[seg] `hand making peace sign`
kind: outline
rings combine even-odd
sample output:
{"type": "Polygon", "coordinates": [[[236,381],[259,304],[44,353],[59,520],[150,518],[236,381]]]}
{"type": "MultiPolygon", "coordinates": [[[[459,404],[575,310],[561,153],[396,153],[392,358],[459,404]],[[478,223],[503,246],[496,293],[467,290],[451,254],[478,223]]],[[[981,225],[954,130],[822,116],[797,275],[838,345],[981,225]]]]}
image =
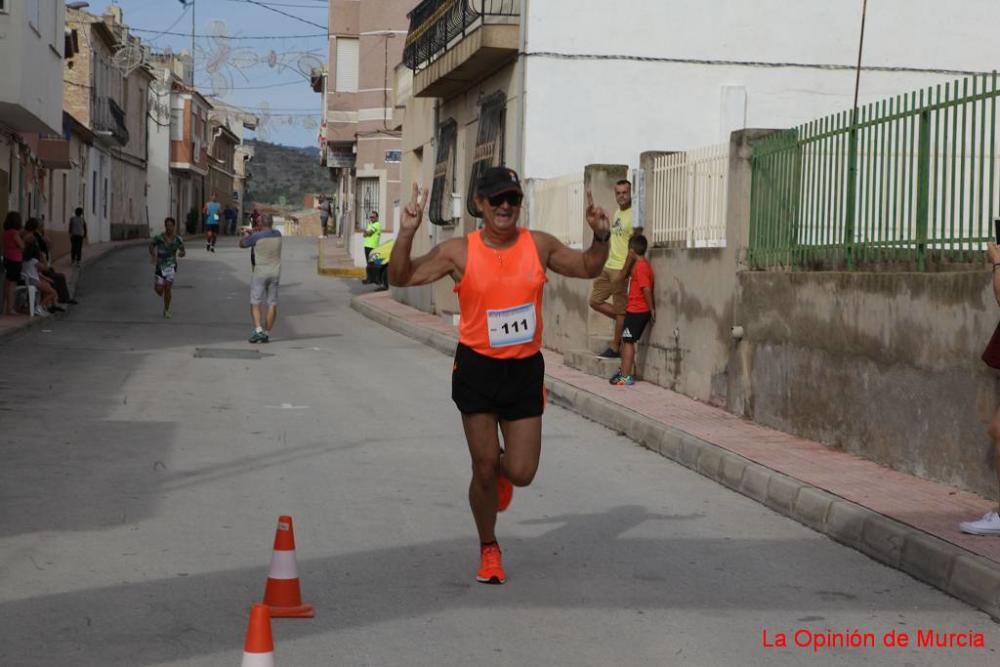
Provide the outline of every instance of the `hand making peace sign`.
{"type": "Polygon", "coordinates": [[[606,232],[610,231],[610,223],[607,215],[603,208],[594,205],[592,194],[589,190],[586,193],[586,219],[593,232],[602,236],[606,232]]]}
{"type": "Polygon", "coordinates": [[[426,188],[421,191],[417,183],[415,181],[412,186],[411,198],[403,209],[401,214],[400,225],[401,230],[406,231],[415,231],[419,226],[422,220],[423,210],[427,200],[428,192],[426,188]]]}

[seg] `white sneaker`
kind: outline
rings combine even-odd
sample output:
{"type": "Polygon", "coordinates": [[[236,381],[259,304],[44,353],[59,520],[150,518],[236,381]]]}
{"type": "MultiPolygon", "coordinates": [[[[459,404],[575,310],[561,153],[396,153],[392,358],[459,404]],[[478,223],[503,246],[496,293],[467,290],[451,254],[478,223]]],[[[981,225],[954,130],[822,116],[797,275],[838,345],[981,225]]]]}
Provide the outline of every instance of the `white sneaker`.
{"type": "Polygon", "coordinates": [[[40,306],[36,306],[35,311],[35,315],[41,317],[49,317],[51,314],[44,307],[40,306]]]}
{"type": "Polygon", "coordinates": [[[980,520],[960,523],[960,529],[962,532],[976,535],[1000,535],[1000,514],[995,511],[986,513],[980,520]]]}

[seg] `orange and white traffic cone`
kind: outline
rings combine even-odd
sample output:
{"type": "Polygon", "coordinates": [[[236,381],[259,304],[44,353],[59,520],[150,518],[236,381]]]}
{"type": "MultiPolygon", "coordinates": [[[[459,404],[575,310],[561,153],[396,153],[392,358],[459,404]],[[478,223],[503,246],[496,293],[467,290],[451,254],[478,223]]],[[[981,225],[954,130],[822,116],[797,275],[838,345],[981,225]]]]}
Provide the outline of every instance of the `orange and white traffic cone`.
{"type": "Polygon", "coordinates": [[[269,574],[263,603],[268,607],[271,617],[314,618],[314,607],[302,603],[295,553],[295,545],[292,518],[288,516],[279,516],[269,574]]]}
{"type": "Polygon", "coordinates": [[[241,667],[274,667],[273,641],[269,614],[266,605],[256,603],[252,605],[241,667]]]}

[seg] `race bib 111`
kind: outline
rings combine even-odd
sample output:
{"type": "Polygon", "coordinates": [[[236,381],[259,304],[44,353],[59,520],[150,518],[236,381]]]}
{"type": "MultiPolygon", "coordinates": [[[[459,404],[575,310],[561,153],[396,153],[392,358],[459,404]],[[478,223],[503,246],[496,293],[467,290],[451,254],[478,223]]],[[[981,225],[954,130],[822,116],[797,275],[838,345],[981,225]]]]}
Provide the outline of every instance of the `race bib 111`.
{"type": "Polygon", "coordinates": [[[533,340],[536,328],[536,317],[534,304],[526,304],[516,307],[500,310],[487,310],[487,322],[490,347],[495,348],[505,347],[524,343],[533,340]]]}

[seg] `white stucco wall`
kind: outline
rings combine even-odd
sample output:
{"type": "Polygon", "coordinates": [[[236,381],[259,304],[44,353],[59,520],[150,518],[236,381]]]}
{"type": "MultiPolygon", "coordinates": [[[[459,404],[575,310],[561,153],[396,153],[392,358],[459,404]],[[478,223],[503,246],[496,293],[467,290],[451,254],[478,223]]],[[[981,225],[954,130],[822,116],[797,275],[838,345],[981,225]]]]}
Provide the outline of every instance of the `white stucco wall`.
{"type": "Polygon", "coordinates": [[[3,115],[7,125],[21,131],[61,135],[62,121],[63,89],[62,76],[65,8],[63,2],[38,2],[38,17],[28,16],[23,2],[7,2],[8,12],[0,14],[0,105],[18,107],[15,118],[3,115]]]}
{"type": "Polygon", "coordinates": [[[162,88],[159,96],[155,86],[151,86],[148,107],[151,118],[147,121],[148,135],[148,156],[146,180],[148,185],[147,198],[151,236],[163,231],[163,218],[173,214],[171,209],[169,164],[170,158],[170,92],[162,88]]]}
{"type": "MultiPolygon", "coordinates": [[[[787,128],[852,106],[862,2],[842,0],[636,0],[559,2],[528,0],[526,50],[529,54],[552,53],[575,56],[571,58],[531,55],[527,56],[524,178],[549,178],[569,173],[588,163],[618,163],[636,166],[641,151],[686,149],[726,141],[730,131],[744,127],[787,128]],[[667,59],[835,65],[841,68],[767,66],[763,64],[705,64],[580,57],[621,55],[667,59]]],[[[945,3],[935,0],[881,0],[869,3],[863,66],[988,72],[997,66],[995,28],[1000,24],[1000,1],[979,0],[945,3]]],[[[861,104],[958,78],[959,74],[940,72],[882,72],[862,71],[860,95],[861,104]]]]}
{"type": "Polygon", "coordinates": [[[84,213],[88,223],[88,238],[90,243],[111,241],[110,226],[111,198],[113,194],[112,189],[112,159],[110,155],[95,145],[88,148],[88,166],[90,173],[87,178],[88,206],[84,213]],[[94,189],[95,178],[96,180],[96,196],[94,189]]]}

